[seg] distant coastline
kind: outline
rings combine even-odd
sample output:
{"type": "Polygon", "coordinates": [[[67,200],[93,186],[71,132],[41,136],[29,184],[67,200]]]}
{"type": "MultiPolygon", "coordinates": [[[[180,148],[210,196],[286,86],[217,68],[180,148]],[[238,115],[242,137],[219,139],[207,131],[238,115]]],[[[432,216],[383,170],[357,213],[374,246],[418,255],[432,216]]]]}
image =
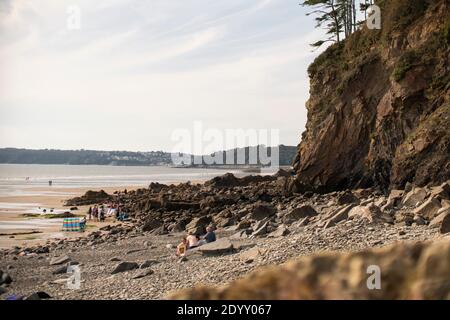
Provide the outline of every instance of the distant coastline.
{"type": "MultiPolygon", "coordinates": [[[[249,161],[249,154],[260,148],[267,148],[264,146],[252,146],[254,147],[237,148],[229,150],[215,152],[219,154],[222,153],[234,152],[235,156],[238,152],[245,152],[245,160],[240,162],[235,158],[235,165],[226,164],[222,165],[217,164],[213,165],[205,164],[202,160],[204,156],[188,155],[192,160],[193,164],[189,165],[175,166],[172,161],[172,153],[161,151],[138,152],[124,151],[78,150],[36,149],[4,148],[0,148],[0,164],[26,164],[71,165],[98,165],[121,166],[167,166],[195,168],[247,169],[250,168],[257,168],[262,166],[258,159],[256,163],[249,161]]],[[[297,150],[295,146],[290,146],[278,145],[279,166],[290,166],[295,156],[297,150]]],[[[272,152],[273,147],[267,147],[268,153],[272,152]]]]}

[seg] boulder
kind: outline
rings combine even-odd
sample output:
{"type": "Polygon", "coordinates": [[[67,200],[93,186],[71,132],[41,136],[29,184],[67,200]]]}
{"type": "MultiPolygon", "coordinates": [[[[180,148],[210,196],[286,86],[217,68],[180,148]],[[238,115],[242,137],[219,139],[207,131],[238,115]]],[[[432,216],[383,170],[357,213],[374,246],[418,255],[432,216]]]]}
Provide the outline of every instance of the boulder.
{"type": "Polygon", "coordinates": [[[418,215],[414,215],[413,220],[413,222],[417,225],[426,225],[426,221],[422,216],[418,215]]]}
{"type": "Polygon", "coordinates": [[[432,228],[439,228],[441,232],[442,233],[446,233],[449,231],[445,232],[449,226],[448,223],[449,223],[450,209],[450,208],[444,208],[440,210],[438,215],[430,222],[429,227],[432,228]]]}
{"type": "Polygon", "coordinates": [[[381,211],[378,207],[372,204],[371,204],[367,206],[357,206],[351,209],[348,213],[348,218],[352,219],[358,217],[358,218],[362,218],[366,220],[370,223],[376,222],[380,222],[393,223],[393,221],[392,217],[382,212],[381,211]]]}
{"type": "Polygon", "coordinates": [[[450,199],[450,184],[447,182],[445,182],[439,186],[430,188],[432,189],[430,193],[431,197],[439,199],[450,199]]]}
{"type": "Polygon", "coordinates": [[[244,229],[246,230],[241,230],[234,234],[230,236],[230,239],[243,239],[248,238],[251,233],[251,229],[244,229]]]}
{"type": "Polygon", "coordinates": [[[51,258],[50,263],[50,265],[58,265],[66,263],[70,261],[72,259],[67,255],[62,255],[64,256],[55,257],[51,258]]]}
{"type": "Polygon", "coordinates": [[[216,255],[220,254],[231,253],[233,250],[233,245],[231,241],[227,238],[222,238],[213,242],[205,244],[197,248],[198,251],[205,255],[216,255]]]}
{"type": "Polygon", "coordinates": [[[271,205],[267,203],[258,203],[256,204],[255,204],[251,213],[249,216],[250,219],[259,220],[273,216],[276,212],[276,209],[271,205]]]}
{"type": "Polygon", "coordinates": [[[450,233],[450,214],[447,214],[442,220],[439,230],[441,234],[445,234],[450,233]]]}
{"type": "Polygon", "coordinates": [[[337,201],[339,205],[342,205],[355,203],[359,203],[359,199],[350,191],[347,190],[342,194],[338,196],[337,201]]]}
{"type": "Polygon", "coordinates": [[[298,220],[308,217],[312,217],[317,215],[318,214],[316,211],[312,206],[308,205],[303,205],[301,206],[296,208],[289,212],[283,216],[282,220],[284,224],[290,224],[298,220]]]}
{"type": "Polygon", "coordinates": [[[264,235],[267,233],[268,221],[265,222],[251,234],[250,238],[252,238],[264,235]]]}
{"type": "Polygon", "coordinates": [[[282,225],[280,225],[277,229],[269,234],[268,237],[274,237],[272,238],[280,237],[284,236],[290,233],[290,232],[286,226],[282,225]]]}
{"type": "Polygon", "coordinates": [[[179,220],[173,225],[173,226],[171,230],[173,232],[181,232],[185,231],[187,225],[190,221],[190,219],[188,218],[183,218],[179,220]]]}
{"type": "Polygon", "coordinates": [[[412,211],[416,215],[420,215],[426,219],[428,220],[432,220],[437,214],[437,213],[441,207],[441,203],[437,199],[430,197],[430,198],[418,207],[412,211]]]}
{"type": "Polygon", "coordinates": [[[143,269],[145,270],[140,270],[131,278],[136,279],[137,279],[145,277],[149,275],[151,275],[155,272],[151,269],[143,269]]]}
{"type": "Polygon", "coordinates": [[[255,260],[261,255],[263,251],[259,248],[256,247],[240,252],[239,257],[240,260],[245,263],[251,263],[255,260]]]}
{"type": "Polygon", "coordinates": [[[205,233],[205,231],[206,227],[210,224],[212,220],[211,217],[207,216],[203,216],[203,217],[194,218],[190,223],[186,225],[186,231],[189,233],[197,234],[201,234],[205,233]]]}
{"type": "Polygon", "coordinates": [[[118,264],[116,266],[112,272],[111,273],[111,274],[115,274],[132,270],[137,269],[139,268],[139,264],[135,262],[128,262],[124,261],[126,262],[121,262],[118,264]]]}
{"type": "Polygon", "coordinates": [[[12,277],[8,274],[10,273],[5,272],[1,272],[0,277],[0,285],[7,284],[9,284],[13,282],[12,277]]]}
{"type": "Polygon", "coordinates": [[[240,221],[238,225],[237,226],[237,230],[240,230],[247,229],[251,226],[251,222],[249,220],[243,219],[245,220],[240,221]]]}
{"type": "Polygon", "coordinates": [[[346,206],[337,210],[337,212],[333,213],[331,217],[326,222],[324,228],[329,228],[336,225],[339,222],[347,219],[349,211],[355,206],[354,204],[350,204],[346,206]]]}
{"type": "Polygon", "coordinates": [[[67,265],[62,265],[64,266],[61,266],[54,270],[52,273],[54,275],[64,274],[67,273],[67,265]]]}
{"type": "Polygon", "coordinates": [[[52,297],[48,294],[45,292],[40,291],[32,294],[26,297],[25,300],[38,300],[51,299],[52,297]]]}
{"type": "Polygon", "coordinates": [[[159,263],[159,261],[155,260],[147,260],[143,262],[139,267],[141,269],[149,268],[150,267],[154,265],[159,263]]]}
{"type": "Polygon", "coordinates": [[[402,200],[402,205],[410,207],[414,207],[419,203],[425,200],[427,193],[425,189],[417,187],[414,187],[412,190],[405,195],[404,196],[402,200]]]}
{"type": "Polygon", "coordinates": [[[158,219],[147,219],[149,220],[145,221],[142,227],[142,231],[145,232],[153,231],[153,230],[158,228],[162,226],[164,222],[158,219]]]}

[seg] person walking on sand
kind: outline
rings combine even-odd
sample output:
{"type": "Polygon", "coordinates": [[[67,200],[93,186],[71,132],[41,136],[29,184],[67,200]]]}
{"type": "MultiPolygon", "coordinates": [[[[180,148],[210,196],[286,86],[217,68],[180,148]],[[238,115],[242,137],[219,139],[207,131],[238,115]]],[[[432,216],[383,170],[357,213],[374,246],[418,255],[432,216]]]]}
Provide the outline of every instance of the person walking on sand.
{"type": "Polygon", "coordinates": [[[89,207],[88,212],[88,219],[91,220],[92,218],[92,211],[93,213],[92,207],[89,207]]]}

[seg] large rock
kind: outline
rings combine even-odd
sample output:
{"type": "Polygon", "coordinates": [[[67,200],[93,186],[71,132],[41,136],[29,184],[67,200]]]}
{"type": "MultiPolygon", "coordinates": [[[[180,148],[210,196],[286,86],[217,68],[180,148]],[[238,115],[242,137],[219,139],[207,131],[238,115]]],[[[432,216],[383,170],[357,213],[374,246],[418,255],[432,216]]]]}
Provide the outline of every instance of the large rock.
{"type": "Polygon", "coordinates": [[[268,235],[269,239],[271,237],[275,238],[280,237],[282,237],[289,234],[290,233],[289,229],[285,226],[284,225],[280,225],[278,228],[269,234],[268,235]]]}
{"type": "Polygon", "coordinates": [[[253,238],[264,235],[267,233],[268,221],[266,221],[257,225],[250,237],[253,238]]]}
{"type": "Polygon", "coordinates": [[[221,254],[230,253],[233,251],[233,245],[231,241],[229,239],[225,238],[221,238],[213,242],[205,244],[197,248],[197,250],[206,255],[217,255],[221,254]]]}
{"type": "Polygon", "coordinates": [[[435,187],[432,187],[430,193],[433,198],[442,199],[450,199],[450,184],[447,182],[445,182],[439,186],[435,187]]]}
{"type": "Polygon", "coordinates": [[[112,196],[106,193],[104,190],[96,191],[88,190],[83,196],[79,197],[77,197],[67,200],[65,206],[77,206],[90,205],[94,204],[105,203],[104,202],[112,199],[112,196]]]}
{"type": "Polygon", "coordinates": [[[144,270],[140,270],[131,278],[135,279],[139,279],[145,277],[149,275],[151,275],[155,272],[151,269],[142,269],[144,270]]]}
{"type": "Polygon", "coordinates": [[[194,218],[190,223],[186,225],[186,231],[197,235],[204,234],[206,230],[206,228],[211,222],[212,221],[211,217],[207,216],[201,216],[203,217],[194,218]]]}
{"type": "Polygon", "coordinates": [[[139,264],[135,262],[129,262],[123,261],[125,262],[119,262],[121,263],[117,264],[113,271],[112,270],[111,274],[115,274],[132,270],[137,269],[139,268],[139,264]]]}
{"type": "Polygon", "coordinates": [[[366,206],[357,206],[351,209],[348,213],[348,218],[356,218],[356,217],[365,219],[366,220],[370,223],[383,222],[389,223],[393,223],[393,218],[387,214],[383,213],[378,207],[372,204],[370,204],[366,206]]]}
{"type": "Polygon", "coordinates": [[[348,214],[350,211],[354,206],[354,204],[349,204],[351,205],[348,205],[343,208],[338,209],[337,212],[333,213],[331,217],[326,221],[324,228],[329,228],[336,225],[339,222],[347,219],[348,218],[348,214]]]}
{"type": "Polygon", "coordinates": [[[70,261],[72,259],[67,255],[62,255],[64,256],[55,257],[51,258],[50,263],[50,265],[58,265],[66,263],[70,261]]]}
{"type": "Polygon", "coordinates": [[[300,258],[280,266],[271,266],[254,272],[221,288],[202,286],[183,290],[170,296],[171,299],[183,299],[202,300],[207,299],[230,300],[297,300],[320,299],[344,299],[348,300],[375,299],[450,299],[450,240],[438,242],[401,243],[391,246],[351,253],[322,253],[300,258]],[[381,282],[376,281],[378,275],[381,282]]]}
{"type": "Polygon", "coordinates": [[[438,199],[432,198],[430,196],[430,198],[418,207],[412,211],[414,212],[412,213],[423,216],[425,219],[430,220],[434,218],[441,207],[440,201],[436,200],[438,199]]]}
{"type": "Polygon", "coordinates": [[[0,285],[7,284],[9,284],[13,282],[12,278],[9,273],[5,272],[4,272],[0,270],[0,285]]]}
{"type": "Polygon", "coordinates": [[[259,220],[273,216],[276,212],[276,209],[271,205],[267,203],[258,203],[256,204],[255,204],[251,213],[249,216],[250,219],[259,220]]]}
{"type": "Polygon", "coordinates": [[[145,221],[142,227],[142,231],[145,232],[153,231],[154,230],[162,226],[164,222],[158,219],[147,219],[149,220],[145,221]]]}
{"type": "Polygon", "coordinates": [[[240,252],[239,255],[240,260],[245,263],[251,263],[254,261],[264,253],[264,250],[261,249],[257,247],[256,247],[240,252]]]}
{"type": "Polygon", "coordinates": [[[439,214],[430,222],[429,227],[432,228],[438,228],[440,232],[444,234],[450,232],[450,208],[442,208],[439,212],[439,214]]]}
{"type": "Polygon", "coordinates": [[[292,210],[283,216],[282,221],[286,224],[290,224],[298,220],[308,217],[312,217],[317,215],[318,214],[314,208],[312,206],[308,205],[303,205],[299,207],[292,210]]]}
{"type": "Polygon", "coordinates": [[[418,203],[420,203],[426,199],[427,193],[425,189],[417,187],[415,187],[409,192],[405,195],[402,201],[402,205],[411,207],[415,207],[418,203]]]}
{"type": "Polygon", "coordinates": [[[347,191],[342,194],[338,196],[337,200],[339,205],[342,205],[355,203],[359,203],[359,199],[350,191],[347,191]]]}

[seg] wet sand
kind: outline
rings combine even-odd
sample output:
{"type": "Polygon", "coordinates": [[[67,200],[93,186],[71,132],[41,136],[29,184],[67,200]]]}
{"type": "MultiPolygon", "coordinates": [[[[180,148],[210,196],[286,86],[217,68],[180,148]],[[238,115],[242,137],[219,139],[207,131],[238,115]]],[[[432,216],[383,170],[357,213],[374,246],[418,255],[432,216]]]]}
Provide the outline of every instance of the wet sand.
{"type": "MultiPolygon", "coordinates": [[[[47,209],[46,213],[51,213],[48,209],[63,210],[68,210],[71,208],[63,206],[66,200],[74,197],[81,196],[88,190],[98,191],[103,190],[111,195],[116,191],[121,191],[125,190],[130,191],[144,187],[141,185],[136,186],[108,187],[95,187],[77,188],[57,187],[53,186],[29,188],[26,189],[28,195],[6,196],[0,195],[0,248],[10,248],[16,246],[26,246],[44,243],[50,239],[54,239],[75,238],[80,236],[79,232],[61,232],[62,219],[53,219],[33,217],[24,217],[23,214],[28,213],[41,213],[43,208],[47,209]]],[[[111,217],[106,217],[105,222],[97,222],[93,220],[88,220],[86,232],[80,233],[83,235],[107,225],[114,225],[116,221],[111,217]]],[[[86,215],[88,210],[89,206],[77,206],[78,210],[71,212],[75,214],[86,215]]],[[[201,180],[192,180],[191,183],[195,184],[205,182],[201,180]]]]}
{"type": "MultiPolygon", "coordinates": [[[[118,190],[122,190],[126,189],[130,191],[142,187],[140,186],[114,187],[86,188],[62,188],[50,187],[45,187],[27,188],[27,192],[34,195],[0,196],[0,248],[9,248],[17,245],[24,246],[41,243],[45,243],[49,239],[61,238],[79,237],[81,233],[75,232],[61,232],[62,219],[53,219],[34,217],[24,217],[23,214],[28,213],[38,213],[45,207],[50,214],[48,209],[62,210],[69,210],[70,208],[64,206],[65,201],[70,198],[83,195],[86,191],[91,190],[98,191],[103,190],[111,194],[118,190]]],[[[113,218],[107,218],[105,222],[88,221],[87,226],[87,231],[94,231],[103,226],[114,223],[113,218]]],[[[77,210],[71,212],[82,215],[86,214],[89,206],[79,206],[77,210]]]]}

